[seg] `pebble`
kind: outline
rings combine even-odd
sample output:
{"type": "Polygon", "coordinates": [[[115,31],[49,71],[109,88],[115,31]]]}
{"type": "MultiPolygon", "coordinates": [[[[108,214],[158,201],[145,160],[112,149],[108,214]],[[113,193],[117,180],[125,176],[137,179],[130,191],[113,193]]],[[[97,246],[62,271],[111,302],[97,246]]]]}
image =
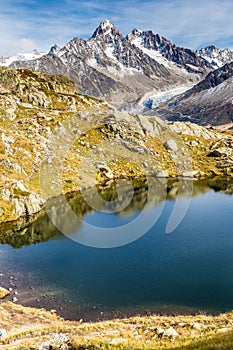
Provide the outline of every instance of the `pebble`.
{"type": "Polygon", "coordinates": [[[13,297],[12,302],[15,303],[19,300],[15,297],[13,297]]]}

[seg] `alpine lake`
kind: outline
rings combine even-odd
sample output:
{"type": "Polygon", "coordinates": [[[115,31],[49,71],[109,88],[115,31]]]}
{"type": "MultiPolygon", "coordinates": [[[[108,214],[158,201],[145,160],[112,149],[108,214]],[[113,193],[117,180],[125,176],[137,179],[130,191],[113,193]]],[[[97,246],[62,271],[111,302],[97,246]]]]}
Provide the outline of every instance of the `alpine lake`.
{"type": "Polygon", "coordinates": [[[17,222],[0,224],[0,286],[12,289],[11,295],[4,300],[17,298],[16,302],[23,305],[56,310],[58,314],[67,319],[100,320],[115,317],[155,313],[168,314],[205,312],[215,314],[233,309],[233,181],[230,177],[205,180],[189,180],[135,179],[117,182],[111,181],[100,187],[88,189],[83,193],[72,193],[62,198],[53,199],[44,211],[27,222],[26,218],[17,222]],[[74,216],[78,219],[73,224],[74,216]]]}

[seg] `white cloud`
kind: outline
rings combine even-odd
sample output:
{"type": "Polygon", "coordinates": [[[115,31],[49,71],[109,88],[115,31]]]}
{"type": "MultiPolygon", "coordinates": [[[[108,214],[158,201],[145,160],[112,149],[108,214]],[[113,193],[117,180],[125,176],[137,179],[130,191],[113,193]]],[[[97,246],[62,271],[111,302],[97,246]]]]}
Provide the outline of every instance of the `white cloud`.
{"type": "Polygon", "coordinates": [[[30,52],[34,50],[32,49],[35,49],[37,44],[36,43],[33,39],[25,38],[21,38],[13,49],[15,52],[16,53],[30,52]]]}
{"type": "Polygon", "coordinates": [[[224,0],[220,1],[216,0],[196,0],[194,3],[187,0],[178,0],[174,1],[144,1],[134,6],[131,1],[123,2],[127,5],[122,8],[119,18],[126,29],[130,30],[129,26],[134,22],[135,26],[139,26],[143,29],[152,29],[157,33],[169,38],[174,42],[187,47],[195,48],[199,46],[203,43],[209,43],[226,38],[233,34],[233,23],[232,19],[233,7],[233,1],[229,0],[224,0]]]}
{"type": "Polygon", "coordinates": [[[47,52],[52,44],[62,45],[75,36],[86,38],[92,35],[96,27],[103,18],[108,18],[116,25],[123,34],[129,33],[135,26],[145,30],[150,29],[159,34],[166,37],[178,45],[193,48],[216,42],[220,46],[232,46],[233,24],[232,18],[233,0],[197,0],[193,2],[186,0],[133,0],[104,0],[100,1],[68,0],[59,1],[49,0],[45,1],[25,0],[9,0],[1,4],[0,15],[0,54],[8,55],[14,53],[16,49],[27,50],[36,48],[47,52]]]}

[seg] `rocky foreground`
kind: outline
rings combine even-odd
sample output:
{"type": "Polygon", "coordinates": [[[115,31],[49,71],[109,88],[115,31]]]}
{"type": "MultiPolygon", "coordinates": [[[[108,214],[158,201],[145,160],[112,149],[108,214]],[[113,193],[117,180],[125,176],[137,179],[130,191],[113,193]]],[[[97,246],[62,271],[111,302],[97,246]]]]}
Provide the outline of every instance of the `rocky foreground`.
{"type": "Polygon", "coordinates": [[[78,94],[73,83],[68,78],[22,69],[16,71],[0,67],[0,162],[1,166],[0,189],[0,222],[14,220],[23,216],[27,217],[41,210],[46,201],[61,194],[80,190],[108,180],[121,178],[147,176],[151,175],[160,178],[196,178],[233,175],[233,138],[232,133],[201,127],[191,123],[173,122],[168,123],[154,117],[149,117],[120,112],[105,102],[78,94]]]}
{"type": "Polygon", "coordinates": [[[70,321],[66,321],[57,316],[55,312],[49,312],[42,309],[35,309],[16,305],[10,302],[0,303],[0,349],[14,350],[18,349],[27,350],[31,349],[46,350],[52,349],[55,350],[61,349],[65,350],[72,349],[83,350],[122,349],[126,350],[161,349],[232,349],[233,337],[233,313],[223,314],[217,316],[209,316],[202,314],[194,316],[164,316],[154,315],[142,317],[137,316],[125,319],[116,319],[107,321],[92,323],[84,323],[82,319],[78,322],[70,321]]]}
{"type": "MultiPolygon", "coordinates": [[[[232,180],[233,172],[233,138],[232,133],[201,127],[190,123],[172,122],[168,123],[156,118],[137,115],[117,111],[114,107],[100,100],[78,94],[73,83],[63,76],[50,76],[45,73],[33,72],[24,69],[15,71],[5,68],[0,68],[0,162],[1,166],[0,189],[0,219],[2,223],[24,217],[28,220],[31,215],[40,211],[48,200],[63,193],[70,193],[115,179],[144,177],[184,179],[193,179],[220,176],[225,176],[232,180]]],[[[25,307],[8,302],[0,303],[0,349],[132,349],[232,349],[233,313],[223,314],[215,317],[203,315],[166,317],[158,315],[92,323],[64,321],[54,313],[25,307]]],[[[0,287],[0,297],[9,292],[0,287]]]]}

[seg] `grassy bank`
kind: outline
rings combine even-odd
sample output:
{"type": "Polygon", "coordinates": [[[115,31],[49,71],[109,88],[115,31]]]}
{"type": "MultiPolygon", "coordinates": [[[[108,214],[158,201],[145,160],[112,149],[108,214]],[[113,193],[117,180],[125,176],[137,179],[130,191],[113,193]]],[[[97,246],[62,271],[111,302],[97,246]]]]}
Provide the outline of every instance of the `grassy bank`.
{"type": "Polygon", "coordinates": [[[88,323],[69,321],[64,320],[58,316],[53,312],[49,312],[43,309],[28,308],[8,302],[5,302],[0,305],[0,328],[3,335],[1,338],[0,349],[62,349],[116,349],[139,350],[146,349],[150,350],[155,349],[229,349],[233,349],[233,314],[232,312],[215,316],[210,316],[202,314],[191,316],[161,316],[157,315],[140,317],[138,316],[125,319],[118,319],[92,323],[88,323]]]}

